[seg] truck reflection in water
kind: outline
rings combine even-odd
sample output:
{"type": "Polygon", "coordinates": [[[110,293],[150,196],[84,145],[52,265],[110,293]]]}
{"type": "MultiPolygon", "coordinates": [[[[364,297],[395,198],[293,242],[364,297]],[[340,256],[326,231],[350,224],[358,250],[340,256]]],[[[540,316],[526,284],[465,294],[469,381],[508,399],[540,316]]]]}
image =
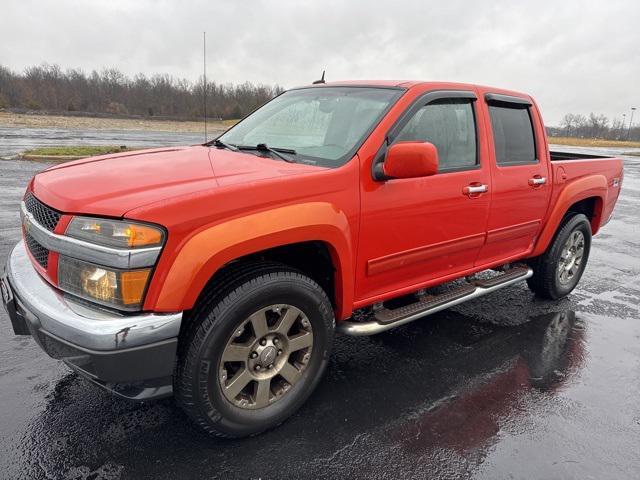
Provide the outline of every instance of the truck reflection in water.
{"type": "Polygon", "coordinates": [[[394,432],[393,438],[414,453],[423,453],[434,448],[452,449],[463,455],[471,450],[484,449],[499,440],[498,433],[508,425],[522,424],[520,417],[531,414],[529,402],[535,401],[536,396],[554,395],[580,370],[584,361],[583,345],[585,330],[573,311],[566,311],[547,315],[531,320],[515,341],[500,343],[500,353],[494,361],[504,360],[492,371],[487,369],[487,363],[477,377],[464,387],[464,391],[450,396],[437,403],[426,412],[394,432]]]}

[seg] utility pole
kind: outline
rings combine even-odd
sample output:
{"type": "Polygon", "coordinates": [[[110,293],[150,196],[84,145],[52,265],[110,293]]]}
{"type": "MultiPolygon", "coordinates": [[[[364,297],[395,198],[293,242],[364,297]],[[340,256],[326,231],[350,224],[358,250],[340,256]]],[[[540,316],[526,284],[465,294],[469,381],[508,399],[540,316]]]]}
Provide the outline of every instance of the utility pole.
{"type": "Polygon", "coordinates": [[[630,132],[632,127],[633,122],[633,118],[636,107],[631,107],[631,115],[628,130],[627,136],[627,140],[629,140],[630,136],[630,132]]]}
{"type": "Polygon", "coordinates": [[[203,110],[204,116],[204,138],[206,144],[208,140],[207,129],[207,92],[206,69],[206,32],[203,32],[203,92],[204,112],[203,110]]]}

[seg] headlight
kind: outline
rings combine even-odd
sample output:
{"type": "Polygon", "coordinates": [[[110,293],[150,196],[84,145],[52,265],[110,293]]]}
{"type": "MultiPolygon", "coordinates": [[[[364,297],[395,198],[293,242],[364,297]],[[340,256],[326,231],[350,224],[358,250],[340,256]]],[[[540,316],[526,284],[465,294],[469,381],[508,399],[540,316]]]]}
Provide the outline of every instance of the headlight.
{"type": "Polygon", "coordinates": [[[65,233],[67,236],[104,246],[119,248],[131,248],[161,246],[164,239],[164,234],[163,230],[157,227],[133,222],[77,216],[72,219],[67,228],[65,233]]]}
{"type": "Polygon", "coordinates": [[[72,249],[60,254],[58,262],[58,286],[61,290],[84,299],[121,310],[137,311],[142,308],[147,287],[151,277],[151,273],[165,239],[164,229],[156,226],[127,221],[77,216],[72,218],[65,232],[65,236],[83,241],[83,245],[78,245],[77,258],[72,249]],[[122,258],[129,260],[122,266],[122,258]]]}
{"type": "Polygon", "coordinates": [[[61,255],[58,262],[58,285],[60,289],[77,296],[97,303],[114,307],[124,310],[137,310],[141,308],[148,281],[150,277],[151,268],[123,271],[97,265],[61,255]]]}

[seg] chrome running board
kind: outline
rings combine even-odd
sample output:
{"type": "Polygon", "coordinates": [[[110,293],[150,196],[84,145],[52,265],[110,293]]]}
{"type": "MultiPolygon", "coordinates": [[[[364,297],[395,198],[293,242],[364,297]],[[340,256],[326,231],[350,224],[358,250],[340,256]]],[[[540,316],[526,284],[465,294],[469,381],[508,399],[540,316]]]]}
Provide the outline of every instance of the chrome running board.
{"type": "Polygon", "coordinates": [[[394,309],[380,308],[374,310],[373,320],[360,322],[349,320],[339,322],[336,327],[338,332],[353,336],[365,336],[377,334],[451,307],[493,292],[529,278],[533,275],[533,270],[525,266],[516,266],[493,278],[474,280],[454,289],[439,295],[421,297],[419,301],[394,309]]]}

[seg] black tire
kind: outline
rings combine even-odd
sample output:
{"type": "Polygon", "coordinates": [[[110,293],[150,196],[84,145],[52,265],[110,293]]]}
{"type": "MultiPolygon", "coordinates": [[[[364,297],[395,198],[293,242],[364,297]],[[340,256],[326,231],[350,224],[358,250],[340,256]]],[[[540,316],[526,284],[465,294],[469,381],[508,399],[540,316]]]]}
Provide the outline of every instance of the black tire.
{"type": "Polygon", "coordinates": [[[318,284],[308,277],[283,265],[270,263],[266,265],[244,265],[225,275],[216,289],[200,301],[186,329],[181,334],[174,385],[176,401],[193,421],[208,433],[216,436],[231,438],[255,435],[280,424],[294,413],[305,401],[317,385],[328,363],[333,340],[335,322],[332,306],[326,294],[318,284]],[[226,346],[236,331],[253,313],[275,304],[285,304],[293,306],[302,311],[310,323],[313,334],[313,344],[305,367],[295,384],[274,402],[264,407],[251,410],[238,406],[225,397],[221,383],[221,357],[226,346]]]}
{"type": "Polygon", "coordinates": [[[554,300],[567,296],[577,285],[585,269],[589,256],[592,236],[590,223],[587,217],[582,214],[573,213],[566,216],[561,223],[552,242],[543,254],[533,259],[529,263],[535,273],[527,281],[529,287],[538,297],[554,300]],[[566,243],[574,232],[581,232],[584,240],[582,259],[576,271],[569,280],[564,283],[560,280],[558,273],[562,253],[566,243]]]}

